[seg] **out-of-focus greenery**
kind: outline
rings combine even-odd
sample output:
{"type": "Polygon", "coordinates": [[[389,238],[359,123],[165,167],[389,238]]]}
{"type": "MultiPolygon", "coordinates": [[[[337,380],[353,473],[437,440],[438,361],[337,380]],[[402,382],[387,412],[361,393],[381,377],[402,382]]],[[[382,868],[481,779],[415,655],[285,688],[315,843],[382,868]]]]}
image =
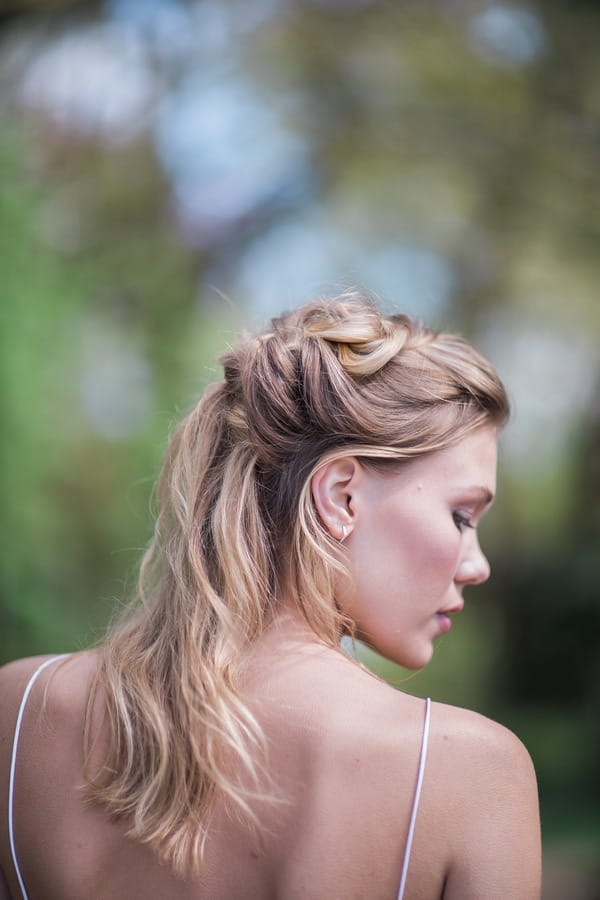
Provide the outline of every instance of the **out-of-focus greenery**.
{"type": "Polygon", "coordinates": [[[0,659],[83,646],[98,637],[113,609],[128,593],[139,553],[150,535],[150,494],[171,427],[218,369],[216,358],[238,329],[322,289],[357,281],[381,294],[385,302],[466,334],[496,361],[513,394],[516,417],[503,439],[498,501],[481,534],[495,574],[489,585],[467,596],[467,608],[424,672],[412,676],[368,655],[371,666],[407,690],[480,710],[514,728],[530,749],[538,770],[550,873],[544,897],[598,898],[596,856],[600,827],[600,661],[600,424],[598,343],[600,266],[599,11],[591,2],[528,4],[308,0],[112,2],[108,3],[12,3],[0,8],[0,362],[1,490],[0,659]]]}
{"type": "Polygon", "coordinates": [[[61,254],[40,237],[39,228],[52,193],[34,178],[19,159],[29,151],[23,132],[4,143],[0,214],[2,218],[2,324],[0,349],[4,389],[1,405],[2,438],[2,520],[3,545],[1,654],[5,658],[88,643],[107,621],[116,600],[129,593],[122,580],[134,567],[148,537],[150,524],[149,496],[172,423],[214,375],[210,366],[227,337],[224,314],[196,307],[192,263],[166,234],[162,243],[141,209],[136,212],[126,247],[102,234],[87,253],[61,254]],[[115,417],[98,403],[121,405],[115,417]],[[121,391],[132,395],[123,405],[121,391]]]}

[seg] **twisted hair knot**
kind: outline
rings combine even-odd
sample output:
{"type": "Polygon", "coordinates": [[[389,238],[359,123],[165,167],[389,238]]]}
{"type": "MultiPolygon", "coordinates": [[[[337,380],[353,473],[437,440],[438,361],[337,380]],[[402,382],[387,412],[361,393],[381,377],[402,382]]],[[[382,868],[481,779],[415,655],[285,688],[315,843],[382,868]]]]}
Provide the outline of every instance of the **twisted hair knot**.
{"type": "Polygon", "coordinates": [[[410,323],[406,316],[399,315],[384,318],[372,307],[354,302],[338,303],[310,311],[304,325],[306,336],[323,340],[333,345],[340,363],[349,374],[356,376],[374,374],[391,360],[404,348],[411,334],[410,323]]]}

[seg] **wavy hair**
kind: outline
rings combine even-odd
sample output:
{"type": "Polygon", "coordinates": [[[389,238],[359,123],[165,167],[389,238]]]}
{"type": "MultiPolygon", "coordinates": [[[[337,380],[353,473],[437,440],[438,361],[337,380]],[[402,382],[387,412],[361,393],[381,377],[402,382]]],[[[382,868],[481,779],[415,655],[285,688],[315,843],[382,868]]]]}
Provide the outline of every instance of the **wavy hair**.
{"type": "Polygon", "coordinates": [[[273,320],[268,330],[247,336],[222,356],[225,378],[210,386],[179,427],[169,447],[158,485],[156,530],[142,561],[136,597],[103,642],[86,721],[86,795],[128,826],[128,835],[153,847],[180,875],[199,871],[216,801],[223,799],[253,826],[259,825],[252,801],[260,796],[266,750],[263,733],[239,689],[239,671],[245,653],[273,619],[282,591],[293,600],[320,641],[334,648],[354,624],[335,606],[334,585],[341,567],[334,542],[320,521],[310,491],[312,474],[329,459],[356,454],[368,464],[399,463],[451,445],[482,424],[503,425],[509,412],[505,389],[491,365],[461,337],[433,332],[403,315],[383,316],[369,300],[353,292],[333,299],[318,299],[273,320]],[[100,693],[108,716],[111,741],[100,771],[90,772],[89,753],[92,747],[91,705],[100,693]]]}

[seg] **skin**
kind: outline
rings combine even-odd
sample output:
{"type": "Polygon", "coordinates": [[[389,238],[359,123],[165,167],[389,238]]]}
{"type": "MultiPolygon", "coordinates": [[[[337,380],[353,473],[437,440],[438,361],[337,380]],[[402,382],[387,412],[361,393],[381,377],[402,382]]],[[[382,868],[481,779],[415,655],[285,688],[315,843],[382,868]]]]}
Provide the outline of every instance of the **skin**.
{"type": "MultiPolygon", "coordinates": [[[[283,596],[281,613],[248,655],[242,687],[268,739],[268,768],[285,803],[258,803],[256,808],[264,828],[262,844],[218,806],[201,878],[181,882],[147,848],[128,842],[122,825],[109,823],[101,810],[85,807],[80,796],[83,710],[96,661],[95,653],[82,653],[42,674],[32,693],[24,720],[17,768],[15,829],[18,852],[31,900],[72,900],[86,896],[99,900],[163,900],[266,900],[392,899],[396,897],[415,782],[423,720],[423,701],[395,690],[366,673],[340,653],[317,642],[283,596]],[[46,685],[50,685],[41,725],[39,715],[46,685]]],[[[446,627],[439,611],[462,605],[462,589],[487,577],[488,570],[472,529],[459,529],[452,513],[456,502],[477,521],[484,505],[465,510],[465,498],[447,494],[455,476],[492,491],[491,449],[496,435],[483,430],[460,452],[409,464],[401,475],[381,476],[352,459],[322,467],[313,480],[313,492],[323,524],[338,538],[343,524],[351,531],[340,549],[353,575],[355,590],[340,582],[338,602],[349,605],[370,643],[392,658],[420,666],[430,658],[435,639],[446,627]]],[[[540,891],[540,839],[535,775],[528,754],[517,738],[503,727],[472,712],[434,703],[427,766],[404,900],[536,900],[540,891]]],[[[18,660],[0,671],[0,809],[6,811],[9,751],[18,707],[27,679],[42,659],[18,660]]],[[[8,885],[1,897],[19,898],[4,824],[0,829],[0,864],[8,885]]],[[[111,739],[98,721],[95,725],[100,742],[111,739]]]]}
{"type": "Polygon", "coordinates": [[[438,614],[460,612],[463,607],[462,591],[466,586],[480,584],[488,578],[491,571],[478,543],[476,527],[494,496],[496,481],[497,441],[494,428],[479,428],[457,444],[382,474],[352,458],[338,460],[322,468],[313,479],[313,494],[319,513],[334,535],[344,527],[349,536],[344,540],[345,561],[353,579],[339,582],[337,600],[355,620],[360,637],[385,656],[409,668],[422,668],[432,657],[434,640],[447,630],[449,623],[438,614]]]}

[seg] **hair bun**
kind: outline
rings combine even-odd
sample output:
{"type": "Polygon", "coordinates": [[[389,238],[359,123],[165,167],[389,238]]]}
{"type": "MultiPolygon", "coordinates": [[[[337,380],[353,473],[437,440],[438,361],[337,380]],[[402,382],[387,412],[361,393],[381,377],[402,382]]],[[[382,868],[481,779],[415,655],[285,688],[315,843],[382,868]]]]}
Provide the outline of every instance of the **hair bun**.
{"type": "Polygon", "coordinates": [[[401,351],[410,335],[411,331],[409,320],[403,316],[384,318],[373,308],[362,303],[350,302],[335,302],[310,311],[304,324],[305,335],[326,341],[333,345],[341,365],[353,375],[373,375],[401,351]]]}

